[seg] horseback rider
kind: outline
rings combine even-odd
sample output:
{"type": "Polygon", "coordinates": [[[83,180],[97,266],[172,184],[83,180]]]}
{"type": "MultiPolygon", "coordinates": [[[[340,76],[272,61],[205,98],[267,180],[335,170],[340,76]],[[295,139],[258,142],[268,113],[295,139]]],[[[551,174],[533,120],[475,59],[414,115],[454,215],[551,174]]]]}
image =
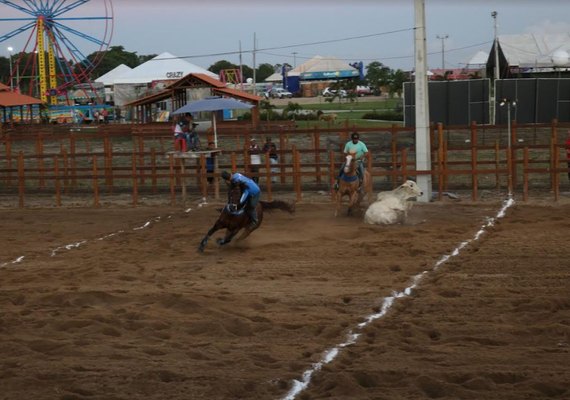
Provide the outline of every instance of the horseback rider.
{"type": "Polygon", "coordinates": [[[249,229],[255,228],[258,224],[258,217],[256,208],[260,199],[261,191],[258,185],[251,179],[239,173],[230,174],[228,171],[222,171],[221,176],[225,181],[231,185],[239,185],[242,191],[242,195],[240,199],[240,207],[244,207],[250,219],[249,229]]]}
{"type": "MultiPolygon", "coordinates": [[[[343,151],[345,158],[349,153],[355,154],[355,161],[357,164],[357,173],[359,181],[359,188],[362,187],[362,184],[364,176],[364,165],[366,158],[368,154],[368,150],[364,142],[359,140],[359,135],[356,131],[351,134],[351,140],[346,143],[343,151]]],[[[339,187],[339,181],[341,177],[346,163],[344,161],[339,171],[336,182],[334,186],[334,190],[338,191],[339,187]]]]}

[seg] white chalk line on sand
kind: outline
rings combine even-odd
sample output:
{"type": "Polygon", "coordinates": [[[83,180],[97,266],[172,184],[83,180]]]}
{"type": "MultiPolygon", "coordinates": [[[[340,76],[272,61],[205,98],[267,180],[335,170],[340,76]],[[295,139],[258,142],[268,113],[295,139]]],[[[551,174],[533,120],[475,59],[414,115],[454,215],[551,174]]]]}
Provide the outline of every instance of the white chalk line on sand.
{"type": "Polygon", "coordinates": [[[359,332],[374,321],[384,317],[397,299],[407,297],[411,295],[413,289],[417,287],[425,276],[429,273],[437,270],[446,262],[453,257],[457,256],[463,249],[471,243],[480,239],[487,229],[493,226],[496,220],[504,217],[507,209],[515,203],[511,196],[504,203],[495,218],[488,218],[486,222],[474,236],[473,238],[460,243],[450,254],[443,255],[435,264],[431,270],[426,270],[414,276],[411,281],[411,284],[402,291],[398,292],[394,291],[391,296],[385,297],[382,301],[382,305],[379,311],[366,317],[365,321],[359,324],[347,333],[345,341],[324,352],[321,360],[315,363],[308,369],[303,372],[301,380],[293,380],[293,385],[289,392],[283,398],[283,400],[294,400],[296,396],[308,387],[314,374],[322,369],[323,366],[333,361],[340,353],[342,349],[355,343],[361,334],[359,332]]]}
{"type": "MultiPolygon", "coordinates": [[[[120,230],[91,240],[81,240],[77,242],[59,246],[51,251],[51,257],[53,257],[64,251],[68,251],[76,249],[89,243],[90,242],[106,240],[129,231],[124,230],[120,230]]],[[[131,229],[133,231],[137,231],[145,229],[151,226],[152,224],[157,223],[163,219],[169,219],[173,217],[171,214],[164,217],[161,216],[155,217],[141,225],[131,229]]],[[[12,265],[22,263],[26,256],[20,256],[13,260],[6,262],[0,264],[0,268],[6,267],[12,265]]],[[[203,198],[201,203],[198,204],[198,209],[208,204],[205,198],[203,198]]],[[[192,208],[188,208],[183,212],[188,213],[194,210],[192,208]]]]}

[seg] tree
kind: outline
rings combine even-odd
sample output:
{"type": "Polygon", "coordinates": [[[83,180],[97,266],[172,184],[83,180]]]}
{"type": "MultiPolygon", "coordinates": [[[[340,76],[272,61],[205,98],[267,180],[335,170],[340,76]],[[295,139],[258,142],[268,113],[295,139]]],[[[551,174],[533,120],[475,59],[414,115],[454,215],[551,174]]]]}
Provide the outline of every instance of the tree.
{"type": "Polygon", "coordinates": [[[375,92],[379,91],[382,86],[388,86],[391,81],[391,75],[392,71],[388,67],[384,66],[381,62],[375,61],[367,65],[366,79],[372,87],[375,92]]]}
{"type": "MultiPolygon", "coordinates": [[[[126,52],[123,46],[111,46],[105,53],[101,61],[94,69],[91,73],[91,78],[95,79],[114,69],[119,65],[124,64],[132,68],[137,67],[140,63],[139,56],[134,52],[126,52]]],[[[86,59],[95,60],[100,54],[100,52],[95,52],[88,55],[86,59]]]]}
{"type": "Polygon", "coordinates": [[[256,71],[256,79],[258,82],[262,82],[268,77],[274,73],[274,69],[273,65],[266,63],[260,64],[256,71]]]}
{"type": "Polygon", "coordinates": [[[391,81],[389,85],[390,95],[397,93],[399,98],[401,97],[403,88],[403,83],[409,81],[407,74],[403,70],[398,69],[392,72],[391,77],[391,81]]]}

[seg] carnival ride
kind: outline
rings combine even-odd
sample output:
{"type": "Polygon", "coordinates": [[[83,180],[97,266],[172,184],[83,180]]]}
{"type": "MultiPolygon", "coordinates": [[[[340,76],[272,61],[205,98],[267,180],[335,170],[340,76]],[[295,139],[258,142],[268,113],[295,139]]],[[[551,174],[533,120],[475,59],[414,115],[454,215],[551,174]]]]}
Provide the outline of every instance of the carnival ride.
{"type": "Polygon", "coordinates": [[[26,42],[18,53],[12,68],[12,55],[10,54],[11,69],[10,84],[16,78],[15,88],[39,98],[46,104],[54,105],[58,104],[58,98],[66,98],[68,91],[76,84],[90,85],[90,74],[99,63],[109,46],[113,31],[113,13],[112,0],[26,0],[20,1],[0,0],[0,25],[5,27],[2,31],[10,30],[0,36],[0,43],[5,43],[10,39],[26,42]]]}

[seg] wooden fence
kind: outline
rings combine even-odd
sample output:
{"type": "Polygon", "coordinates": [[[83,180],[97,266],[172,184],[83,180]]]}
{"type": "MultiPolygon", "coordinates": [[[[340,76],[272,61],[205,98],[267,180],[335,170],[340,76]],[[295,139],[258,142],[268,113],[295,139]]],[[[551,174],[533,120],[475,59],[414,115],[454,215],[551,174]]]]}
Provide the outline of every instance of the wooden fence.
{"type": "MultiPolygon", "coordinates": [[[[354,128],[347,125],[298,129],[273,127],[269,129],[220,129],[219,136],[218,172],[208,173],[206,167],[206,154],[201,154],[194,162],[184,164],[172,151],[172,135],[167,125],[151,124],[147,125],[111,125],[87,131],[54,130],[50,127],[26,127],[19,130],[4,132],[0,152],[0,195],[9,202],[14,198],[14,206],[25,207],[29,198],[49,196],[55,206],[63,206],[68,199],[78,196],[91,198],[93,206],[100,206],[102,197],[129,193],[133,205],[137,205],[141,194],[163,198],[172,205],[186,201],[182,188],[193,196],[207,197],[218,193],[216,186],[221,170],[240,171],[259,179],[265,196],[271,200],[275,191],[294,192],[296,200],[302,200],[304,191],[330,191],[341,162],[341,149],[354,128]],[[267,136],[271,136],[278,148],[279,162],[275,165],[265,156],[265,162],[256,169],[252,167],[246,145],[251,137],[257,137],[260,143],[267,136]]],[[[548,125],[520,126],[513,122],[509,142],[505,126],[443,127],[440,123],[431,127],[431,138],[432,184],[439,200],[446,191],[470,190],[473,201],[479,200],[479,190],[488,189],[517,193],[526,201],[534,190],[552,192],[554,201],[559,198],[561,185],[567,185],[568,168],[564,145],[566,128],[554,122],[548,125]]],[[[421,173],[415,169],[414,130],[393,126],[389,127],[359,128],[360,136],[370,150],[367,167],[373,178],[374,190],[388,190],[421,173]]]]}

